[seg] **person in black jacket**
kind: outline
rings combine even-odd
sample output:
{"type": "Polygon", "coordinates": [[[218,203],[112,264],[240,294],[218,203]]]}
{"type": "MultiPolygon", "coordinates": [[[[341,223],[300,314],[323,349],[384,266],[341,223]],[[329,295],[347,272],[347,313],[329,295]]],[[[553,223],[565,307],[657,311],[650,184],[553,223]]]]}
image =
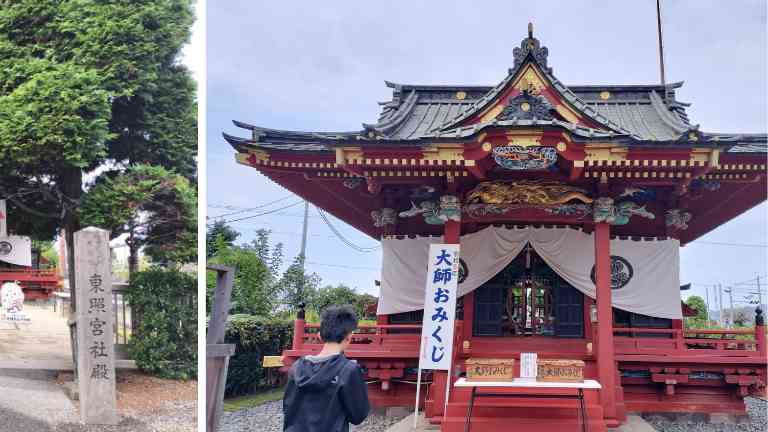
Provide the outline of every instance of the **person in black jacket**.
{"type": "Polygon", "coordinates": [[[321,318],[320,335],[324,343],[322,350],[316,355],[309,355],[298,359],[291,369],[283,401],[284,423],[284,432],[349,432],[349,423],[357,425],[363,422],[368,415],[370,409],[366,384],[360,368],[355,361],[346,358],[344,352],[351,342],[351,334],[357,327],[357,316],[350,306],[330,306],[323,312],[321,318]]]}

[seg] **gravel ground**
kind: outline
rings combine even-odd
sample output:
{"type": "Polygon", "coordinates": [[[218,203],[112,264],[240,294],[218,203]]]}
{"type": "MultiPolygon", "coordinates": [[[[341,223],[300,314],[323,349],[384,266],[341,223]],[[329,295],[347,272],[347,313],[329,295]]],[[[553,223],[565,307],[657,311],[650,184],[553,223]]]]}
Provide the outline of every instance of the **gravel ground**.
{"type": "Polygon", "coordinates": [[[667,432],[738,432],[742,431],[755,432],[765,432],[768,428],[768,421],[766,415],[768,408],[768,404],[766,401],[754,398],[747,398],[746,400],[749,417],[749,422],[730,424],[710,424],[699,422],[686,422],[678,421],[674,422],[662,416],[656,415],[648,415],[643,417],[658,431],[667,432]]]}
{"type": "MultiPolygon", "coordinates": [[[[283,419],[282,410],[282,401],[274,401],[265,403],[256,407],[241,410],[234,412],[224,413],[220,425],[219,432],[281,432],[283,419]]],[[[359,432],[384,432],[403,417],[387,417],[378,413],[374,413],[369,416],[360,426],[351,426],[350,431],[359,432]]]]}
{"type": "Polygon", "coordinates": [[[158,379],[135,372],[121,372],[118,376],[118,405],[122,422],[116,426],[87,426],[80,424],[77,404],[68,399],[60,385],[66,378],[47,371],[16,371],[2,370],[0,374],[0,432],[197,432],[196,381],[183,382],[158,379]]]}
{"type": "MultiPolygon", "coordinates": [[[[120,424],[116,426],[87,426],[77,423],[69,423],[56,425],[51,429],[41,429],[41,431],[62,432],[197,432],[197,405],[195,401],[178,401],[165,404],[162,408],[150,414],[144,414],[140,419],[129,415],[123,415],[120,424]]],[[[29,431],[37,431],[35,428],[29,431]]]]}

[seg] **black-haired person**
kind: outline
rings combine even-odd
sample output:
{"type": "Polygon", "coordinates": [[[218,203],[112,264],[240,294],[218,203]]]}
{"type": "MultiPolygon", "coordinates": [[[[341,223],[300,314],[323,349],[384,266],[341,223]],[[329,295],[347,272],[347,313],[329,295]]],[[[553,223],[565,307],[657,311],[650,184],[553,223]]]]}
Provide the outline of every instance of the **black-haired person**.
{"type": "Polygon", "coordinates": [[[346,358],[344,352],[351,342],[351,337],[358,324],[357,316],[351,306],[332,306],[325,309],[321,316],[320,335],[324,343],[322,350],[316,355],[309,355],[298,359],[291,369],[283,401],[284,423],[284,431],[293,432],[349,432],[349,423],[357,425],[363,422],[368,415],[370,409],[366,384],[363,378],[362,372],[356,362],[346,358]]]}

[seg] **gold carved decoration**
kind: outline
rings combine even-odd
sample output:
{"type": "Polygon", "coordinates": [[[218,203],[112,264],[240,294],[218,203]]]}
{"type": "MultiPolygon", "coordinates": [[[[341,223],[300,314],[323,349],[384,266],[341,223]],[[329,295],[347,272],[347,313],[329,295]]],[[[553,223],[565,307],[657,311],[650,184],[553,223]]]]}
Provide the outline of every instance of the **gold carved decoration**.
{"type": "Polygon", "coordinates": [[[542,132],[533,130],[534,131],[528,130],[529,131],[521,130],[516,130],[512,131],[509,131],[505,134],[507,138],[507,143],[510,145],[515,145],[524,147],[537,146],[541,145],[540,139],[541,141],[542,132]]]}
{"type": "Polygon", "coordinates": [[[456,91],[455,98],[458,100],[463,100],[467,97],[466,92],[462,91],[458,91],[457,93],[456,91]]]}
{"type": "Polygon", "coordinates": [[[611,93],[608,91],[601,91],[599,95],[600,99],[604,100],[608,100],[611,96],[611,93]]]}
{"type": "Polygon", "coordinates": [[[621,161],[625,160],[628,152],[628,148],[616,145],[617,144],[587,144],[585,147],[585,161],[621,161]]]}
{"type": "Polygon", "coordinates": [[[592,203],[593,199],[588,196],[587,192],[583,189],[556,182],[523,180],[517,181],[506,181],[499,180],[481,183],[467,194],[465,202],[469,204],[514,204],[547,205],[563,204],[573,200],[577,200],[587,204],[592,203]]]}
{"type": "Polygon", "coordinates": [[[429,146],[422,149],[422,154],[424,159],[429,159],[449,161],[461,161],[465,159],[463,155],[464,149],[461,144],[441,144],[443,145],[429,146]]]}
{"type": "Polygon", "coordinates": [[[527,90],[533,94],[538,94],[542,89],[546,87],[546,84],[544,80],[530,64],[521,75],[519,79],[514,83],[513,87],[519,91],[527,90]]]}
{"type": "Polygon", "coordinates": [[[530,111],[531,107],[529,103],[525,102],[523,102],[520,106],[520,108],[521,110],[526,112],[530,111]]]}
{"type": "Polygon", "coordinates": [[[481,122],[484,123],[491,121],[497,117],[503,110],[504,109],[504,105],[500,104],[498,104],[484,114],[481,118],[481,122]]]}
{"type": "Polygon", "coordinates": [[[251,150],[250,149],[249,154],[256,158],[258,160],[262,161],[266,161],[270,159],[270,155],[266,151],[260,150],[251,150]]]}

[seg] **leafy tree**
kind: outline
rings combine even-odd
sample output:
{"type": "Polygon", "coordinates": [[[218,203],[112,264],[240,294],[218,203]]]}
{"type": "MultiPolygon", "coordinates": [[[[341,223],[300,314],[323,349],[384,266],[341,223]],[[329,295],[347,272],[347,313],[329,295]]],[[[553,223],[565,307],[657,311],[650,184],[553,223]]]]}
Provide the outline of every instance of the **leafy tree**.
{"type": "Polygon", "coordinates": [[[358,297],[358,295],[355,290],[343,284],[335,286],[328,285],[318,289],[314,297],[312,305],[318,312],[322,312],[326,307],[333,305],[349,305],[356,306],[358,297]]]}
{"type": "Polygon", "coordinates": [[[360,320],[365,317],[365,309],[370,305],[376,302],[377,298],[369,294],[363,293],[358,293],[355,289],[343,284],[336,285],[338,286],[327,285],[317,290],[312,301],[311,305],[318,313],[322,313],[325,308],[332,305],[351,305],[355,310],[360,320]]]}
{"type": "Polygon", "coordinates": [[[366,310],[369,306],[377,304],[378,298],[372,295],[365,293],[358,295],[356,302],[356,309],[358,312],[361,319],[366,317],[366,310]]]}
{"type": "Polygon", "coordinates": [[[273,247],[269,245],[269,237],[272,231],[263,229],[256,230],[256,238],[252,241],[250,246],[256,252],[263,262],[268,264],[271,274],[276,278],[283,261],[283,243],[278,243],[273,247]]]}
{"type": "Polygon", "coordinates": [[[284,273],[279,284],[282,293],[284,305],[291,311],[298,309],[299,305],[303,303],[309,305],[315,304],[315,297],[320,281],[320,277],[315,273],[307,274],[304,268],[304,256],[301,254],[295,258],[293,262],[284,273]]]}
{"type": "Polygon", "coordinates": [[[707,319],[707,310],[706,305],[704,299],[699,296],[691,296],[686,300],[686,304],[693,309],[697,310],[697,315],[694,317],[689,317],[686,319],[686,323],[689,328],[707,328],[708,324],[707,319]]]}
{"type": "MultiPolygon", "coordinates": [[[[254,248],[248,245],[235,246],[226,244],[223,236],[218,236],[216,246],[217,254],[209,259],[209,263],[227,265],[235,268],[236,272],[232,295],[232,305],[231,314],[244,314],[268,316],[275,312],[279,305],[279,286],[276,282],[276,276],[271,270],[269,265],[265,263],[254,248]]],[[[213,291],[215,287],[215,276],[214,272],[209,272],[207,282],[209,300],[211,300],[213,291]]]]}
{"type": "Polygon", "coordinates": [[[218,254],[217,241],[220,237],[223,244],[227,247],[231,247],[240,235],[241,234],[229,226],[222,220],[217,220],[207,229],[206,236],[206,252],[208,259],[218,254]]]}
{"type": "MultiPolygon", "coordinates": [[[[50,241],[32,240],[32,251],[38,251],[39,255],[42,260],[46,261],[45,267],[52,268],[56,268],[58,264],[58,254],[55,248],[55,243],[50,241]]],[[[40,267],[43,267],[42,262],[40,267]]]]}
{"type": "Polygon", "coordinates": [[[113,171],[101,176],[83,199],[80,209],[80,217],[85,224],[98,226],[110,230],[113,238],[128,233],[126,243],[129,248],[129,274],[138,271],[139,257],[138,252],[141,247],[146,247],[145,252],[157,262],[171,262],[182,263],[192,261],[196,255],[197,218],[196,211],[196,191],[185,177],[171,172],[160,166],[135,165],[122,172],[113,171]]]}
{"type": "Polygon", "coordinates": [[[0,0],[0,174],[0,196],[10,199],[11,210],[24,211],[27,217],[11,218],[11,230],[50,240],[58,228],[65,228],[70,269],[74,266],[73,233],[81,226],[77,209],[84,200],[84,173],[99,173],[105,164],[117,170],[141,163],[160,165],[194,181],[196,149],[196,126],[195,86],[188,70],[176,62],[183,44],[188,40],[193,19],[192,0],[135,0],[130,2],[79,0],[0,0]]]}

